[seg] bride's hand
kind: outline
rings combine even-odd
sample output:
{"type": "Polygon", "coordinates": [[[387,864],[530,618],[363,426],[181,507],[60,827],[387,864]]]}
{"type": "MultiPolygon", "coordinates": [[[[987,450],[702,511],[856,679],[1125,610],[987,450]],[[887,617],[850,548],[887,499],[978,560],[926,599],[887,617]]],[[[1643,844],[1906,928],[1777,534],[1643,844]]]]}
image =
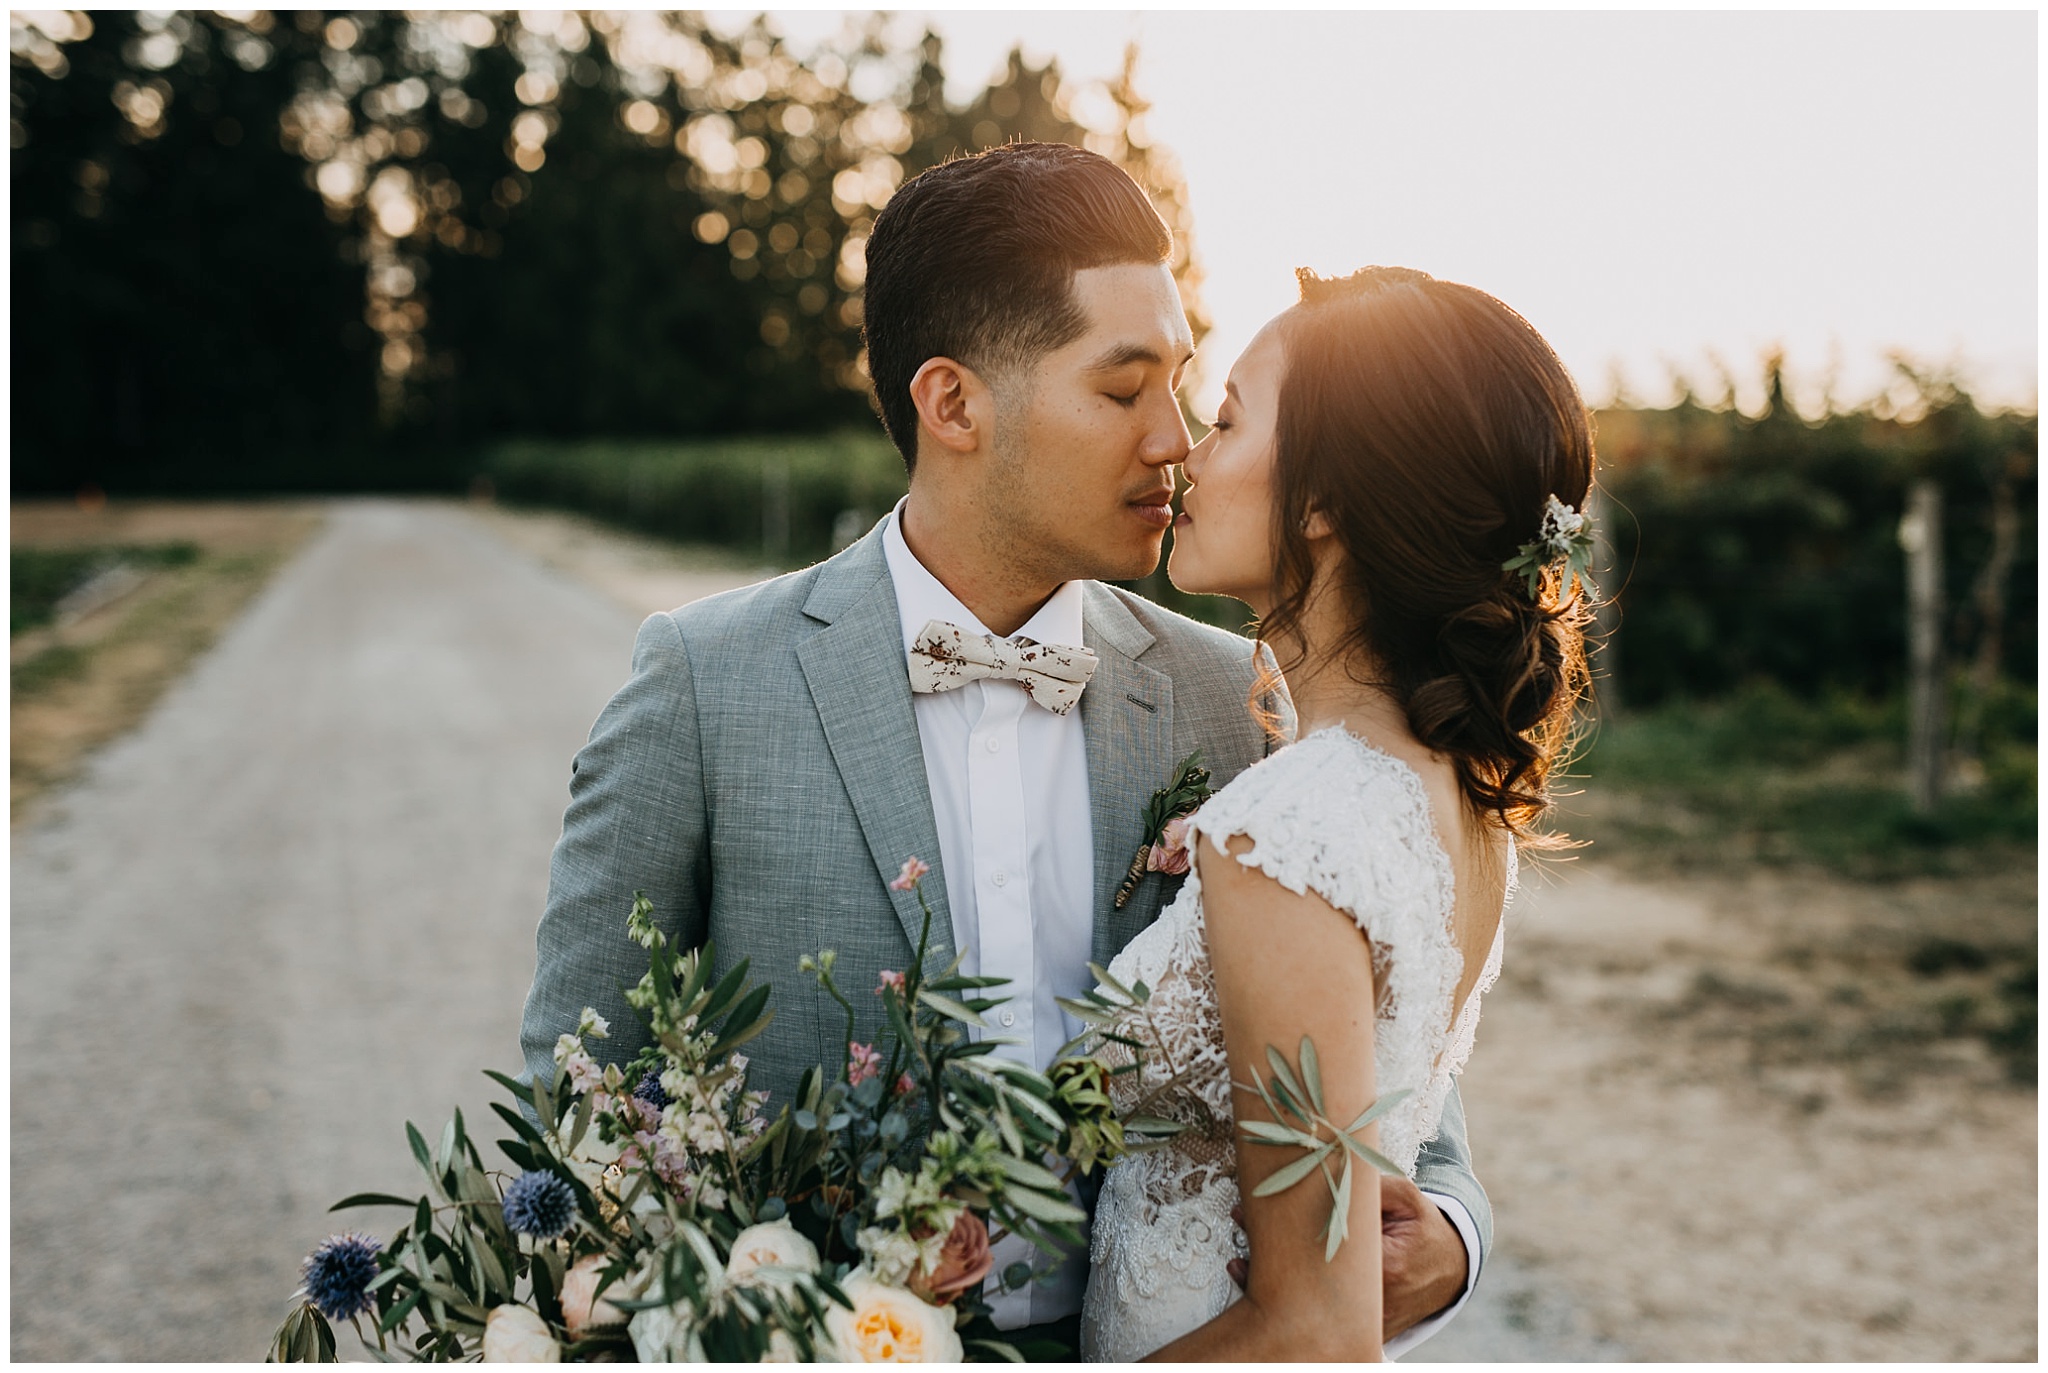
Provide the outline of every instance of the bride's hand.
{"type": "MultiPolygon", "coordinates": [[[[1467,1259],[1464,1243],[1443,1213],[1406,1178],[1382,1177],[1381,1192],[1385,1338],[1390,1339],[1448,1307],[1464,1291],[1467,1259]]],[[[1249,1285],[1249,1260],[1232,1258],[1225,1267],[1241,1291],[1249,1285]]],[[[1245,1220],[1241,1205],[1232,1208],[1232,1219],[1241,1229],[1245,1220]]]]}

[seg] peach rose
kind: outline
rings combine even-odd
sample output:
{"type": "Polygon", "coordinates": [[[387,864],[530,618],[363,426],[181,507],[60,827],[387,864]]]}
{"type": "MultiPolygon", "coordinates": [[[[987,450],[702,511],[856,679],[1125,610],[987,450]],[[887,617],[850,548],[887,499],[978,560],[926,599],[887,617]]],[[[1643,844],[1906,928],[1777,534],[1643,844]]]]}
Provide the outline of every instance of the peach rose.
{"type": "Polygon", "coordinates": [[[863,1269],[850,1274],[839,1286],[852,1303],[851,1311],[830,1303],[825,1317],[837,1353],[842,1362],[955,1363],[963,1361],[963,1346],[956,1331],[953,1310],[931,1305],[906,1290],[884,1285],[863,1269]]]}
{"type": "Polygon", "coordinates": [[[910,1280],[911,1290],[928,1301],[943,1305],[979,1287],[991,1271],[994,1262],[987,1227],[973,1212],[962,1210],[948,1234],[936,1265],[930,1274],[914,1273],[910,1280]]]}
{"type": "MultiPolygon", "coordinates": [[[[592,1328],[625,1325],[629,1315],[606,1298],[597,1297],[597,1290],[609,1260],[603,1254],[592,1254],[577,1260],[565,1273],[560,1297],[564,1324],[571,1340],[580,1340],[592,1328]]],[[[630,1278],[620,1278],[605,1289],[608,1294],[629,1296],[630,1278]]]]}
{"type": "Polygon", "coordinates": [[[530,1308],[517,1304],[500,1304],[488,1312],[482,1344],[482,1362],[561,1362],[561,1350],[546,1322],[530,1308]]]}

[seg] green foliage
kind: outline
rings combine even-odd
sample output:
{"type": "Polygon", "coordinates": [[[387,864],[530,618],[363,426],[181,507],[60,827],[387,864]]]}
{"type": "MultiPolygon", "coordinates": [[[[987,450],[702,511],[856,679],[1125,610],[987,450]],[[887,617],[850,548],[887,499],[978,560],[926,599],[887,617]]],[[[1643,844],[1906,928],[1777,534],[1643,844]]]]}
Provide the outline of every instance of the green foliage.
{"type": "Polygon", "coordinates": [[[136,482],[174,455],[234,469],[246,461],[363,445],[373,418],[375,355],[364,327],[361,268],[343,259],[348,235],[324,214],[301,159],[278,144],[278,114],[294,96],[299,63],[318,60],[319,39],[264,21],[269,37],[257,38],[246,24],[206,12],[175,15],[169,29],[135,13],[101,11],[89,20],[90,34],[35,64],[15,58],[11,83],[16,134],[10,162],[14,346],[10,363],[14,489],[71,489],[136,482]],[[253,71],[229,54],[252,39],[270,55],[253,71]],[[159,71],[151,64],[164,37],[179,55],[159,71]]]}
{"type": "Polygon", "coordinates": [[[1983,778],[1974,785],[1958,787],[1932,817],[1913,814],[1903,781],[1904,704],[1897,695],[1872,699],[1840,690],[1807,701],[1768,681],[1747,683],[1720,700],[1680,700],[1599,723],[1574,771],[1589,777],[1590,805],[1567,798],[1565,826],[1596,841],[1618,840],[1662,862],[1716,867],[1743,856],[1774,863],[1810,862],[1844,874],[1871,879],[1951,871],[2033,842],[2037,830],[2035,702],[2033,690],[2007,685],[1985,718],[1983,778]],[[1591,815],[1584,824],[1571,817],[1575,810],[1591,815]]]}
{"type": "Polygon", "coordinates": [[[1908,483],[1921,476],[1939,480],[1944,498],[1945,581],[1951,609],[1946,645],[1953,660],[1971,657],[1990,637],[2004,674],[2031,683],[2036,655],[2035,469],[2038,423],[2033,415],[1987,414],[1955,386],[1914,375],[1924,413],[1910,422],[1874,408],[1831,412],[1810,423],[1790,409],[1775,358],[1766,377],[1772,402],[1760,419],[1687,401],[1670,410],[1611,411],[1600,416],[1604,535],[1614,543],[1616,570],[1603,583],[1616,597],[1619,624],[1602,662],[1631,706],[1716,696],[1756,679],[1769,679],[1810,700],[1840,690],[1881,696],[1902,686],[1905,660],[1904,561],[1897,535],[1908,483]],[[2005,582],[2003,621],[1987,626],[1970,590],[1990,559],[1995,499],[2000,487],[2021,518],[2017,558],[2005,582]]]}
{"type": "Polygon", "coordinates": [[[802,564],[834,552],[835,531],[864,533],[905,493],[906,480],[901,459],[878,430],[823,435],[670,442],[593,441],[560,443],[515,440],[486,449],[479,468],[507,500],[575,509],[667,538],[722,547],[802,564]],[[778,506],[787,510],[787,549],[768,548],[763,526],[779,537],[780,522],[766,517],[778,506]],[[840,528],[842,511],[859,515],[840,528]]]}

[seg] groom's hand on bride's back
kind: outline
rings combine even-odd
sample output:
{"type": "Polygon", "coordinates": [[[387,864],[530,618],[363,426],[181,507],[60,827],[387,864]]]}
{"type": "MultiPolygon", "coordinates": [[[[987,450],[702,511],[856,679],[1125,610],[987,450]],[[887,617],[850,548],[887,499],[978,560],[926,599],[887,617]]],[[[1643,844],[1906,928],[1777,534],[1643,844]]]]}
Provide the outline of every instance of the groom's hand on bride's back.
{"type": "MultiPolygon", "coordinates": [[[[1382,1224],[1383,1308],[1383,1339],[1390,1339],[1450,1306],[1465,1289],[1467,1257],[1465,1246],[1457,1231],[1442,1211],[1407,1178],[1380,1178],[1382,1224]]],[[[1226,1266],[1241,1290],[1249,1283],[1249,1261],[1235,1258],[1226,1266]]],[[[1233,1218],[1242,1226],[1242,1206],[1233,1209],[1233,1218]]]]}

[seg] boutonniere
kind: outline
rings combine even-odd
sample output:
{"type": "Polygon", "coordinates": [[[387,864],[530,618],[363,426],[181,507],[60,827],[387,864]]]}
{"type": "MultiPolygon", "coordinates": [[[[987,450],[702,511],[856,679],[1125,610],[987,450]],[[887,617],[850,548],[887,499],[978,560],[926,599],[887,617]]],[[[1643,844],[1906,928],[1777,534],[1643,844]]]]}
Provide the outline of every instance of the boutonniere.
{"type": "Polygon", "coordinates": [[[1184,875],[1191,867],[1191,856],[1186,840],[1186,819],[1212,795],[1209,771],[1201,765],[1201,753],[1199,749],[1180,762],[1168,784],[1153,794],[1147,807],[1145,836],[1114,899],[1113,908],[1122,910],[1140,880],[1149,872],[1158,871],[1170,875],[1184,875]]]}

